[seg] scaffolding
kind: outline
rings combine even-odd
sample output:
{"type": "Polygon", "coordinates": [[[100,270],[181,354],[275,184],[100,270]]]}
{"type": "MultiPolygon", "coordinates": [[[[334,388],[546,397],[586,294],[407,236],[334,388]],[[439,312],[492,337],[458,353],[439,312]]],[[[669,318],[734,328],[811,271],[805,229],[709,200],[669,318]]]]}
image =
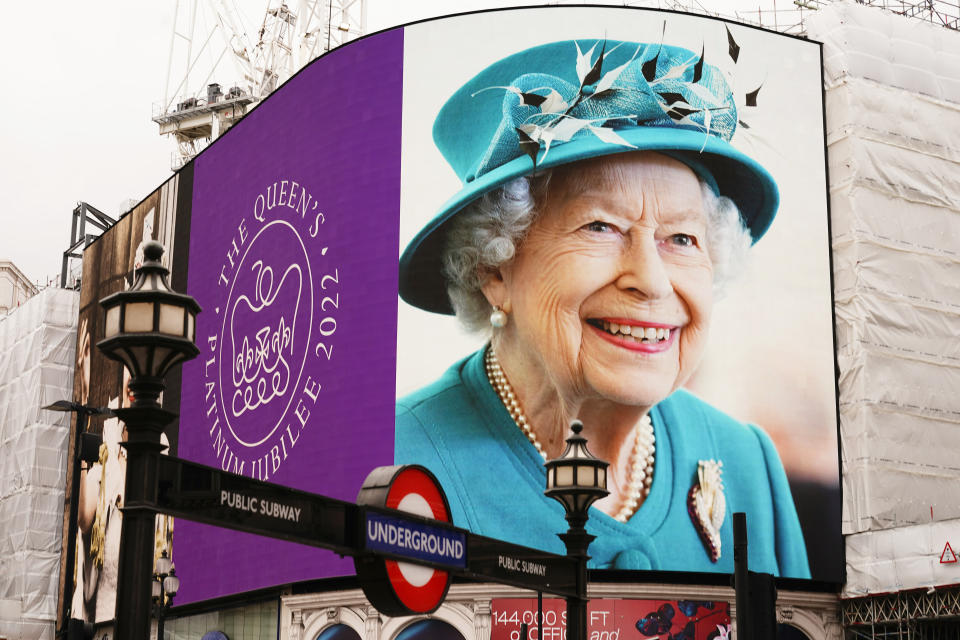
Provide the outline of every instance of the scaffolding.
{"type": "Polygon", "coordinates": [[[71,237],[70,244],[63,253],[60,280],[60,288],[80,290],[80,274],[82,263],[82,251],[105,231],[115,224],[116,220],[86,202],[78,202],[72,213],[71,237]]]}
{"type": "Polygon", "coordinates": [[[895,2],[891,0],[867,0],[858,4],[881,8],[906,17],[918,19],[940,26],[960,31],[960,2],[946,2],[942,0],[927,0],[920,2],[895,2]]]}
{"type": "Polygon", "coordinates": [[[932,588],[913,590],[843,600],[841,604],[843,621],[848,640],[943,640],[960,638],[960,587],[932,588]]]}
{"type": "MultiPolygon", "coordinates": [[[[719,12],[711,9],[699,0],[628,0],[625,5],[630,6],[665,9],[724,18],[792,35],[805,35],[805,19],[813,12],[818,11],[831,5],[833,0],[781,0],[778,7],[777,0],[758,1],[757,9],[735,11],[731,13],[719,12]]],[[[908,2],[900,0],[855,0],[857,4],[878,8],[899,15],[960,31],[960,1],[949,2],[944,0],[923,0],[919,2],[908,2]]]]}

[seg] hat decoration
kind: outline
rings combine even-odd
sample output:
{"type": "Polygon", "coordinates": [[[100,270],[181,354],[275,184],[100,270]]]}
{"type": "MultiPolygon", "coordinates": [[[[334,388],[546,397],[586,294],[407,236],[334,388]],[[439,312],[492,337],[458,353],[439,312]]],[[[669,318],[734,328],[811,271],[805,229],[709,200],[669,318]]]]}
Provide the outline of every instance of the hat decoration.
{"type": "MultiPolygon", "coordinates": [[[[703,57],[676,55],[672,46],[663,66],[658,65],[664,45],[659,45],[657,53],[646,61],[641,54],[654,46],[640,43],[626,62],[604,72],[604,58],[628,43],[616,43],[608,53],[604,40],[595,59],[596,42],[585,54],[576,41],[576,72],[581,84],[577,88],[561,78],[545,74],[530,73],[519,76],[514,85],[487,89],[503,89],[512,94],[505,97],[503,106],[504,120],[516,133],[518,150],[530,157],[534,164],[545,161],[552,145],[562,144],[578,136],[591,135],[601,142],[631,148],[637,148],[615,130],[629,126],[684,127],[704,132],[703,145],[712,134],[729,142],[737,126],[737,108],[722,76],[711,66],[704,77],[703,57]]],[[[502,142],[495,138],[487,155],[476,169],[475,176],[503,163],[502,142]]]]}
{"type": "MultiPolygon", "coordinates": [[[[628,127],[673,127],[703,132],[702,152],[711,136],[730,142],[739,123],[745,130],[750,127],[738,118],[737,104],[720,69],[704,64],[705,45],[698,56],[685,49],[662,44],[657,44],[616,42],[607,50],[608,41],[595,42],[585,52],[578,41],[572,42],[576,52],[575,69],[579,87],[553,74],[531,72],[518,76],[511,85],[487,87],[471,93],[472,98],[485,91],[498,89],[508,92],[502,101],[503,123],[480,161],[467,178],[468,182],[522,154],[529,156],[535,168],[547,160],[551,147],[585,136],[592,136],[602,143],[638,148],[616,131],[628,127]],[[621,47],[631,47],[635,44],[632,55],[612,68],[604,63],[621,47]]],[[[740,48],[727,27],[728,53],[735,64],[738,60],[740,48]]],[[[760,87],[744,95],[743,107],[756,107],[760,87]]]]}

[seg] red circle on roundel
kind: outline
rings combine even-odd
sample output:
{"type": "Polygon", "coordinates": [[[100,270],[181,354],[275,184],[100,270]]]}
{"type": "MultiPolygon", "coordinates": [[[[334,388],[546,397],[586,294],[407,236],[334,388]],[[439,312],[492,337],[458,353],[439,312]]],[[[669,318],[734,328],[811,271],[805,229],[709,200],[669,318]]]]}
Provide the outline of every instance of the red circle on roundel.
{"type": "MultiPolygon", "coordinates": [[[[445,595],[449,581],[449,572],[433,569],[433,574],[425,584],[418,586],[409,582],[400,569],[398,561],[386,559],[385,564],[387,573],[396,596],[409,609],[419,612],[433,611],[445,595]]],[[[434,519],[443,522],[451,522],[444,498],[433,479],[418,468],[406,468],[394,478],[388,493],[385,506],[396,510],[403,499],[412,494],[416,494],[423,498],[429,506],[434,519]]]]}

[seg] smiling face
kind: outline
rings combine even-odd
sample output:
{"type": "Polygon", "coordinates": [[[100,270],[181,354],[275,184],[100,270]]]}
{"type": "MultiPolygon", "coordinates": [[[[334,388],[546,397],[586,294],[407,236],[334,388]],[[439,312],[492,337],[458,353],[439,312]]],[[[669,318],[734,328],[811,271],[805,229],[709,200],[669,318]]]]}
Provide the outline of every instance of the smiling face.
{"type": "Polygon", "coordinates": [[[665,398],[688,379],[698,365],[705,346],[712,302],[712,266],[706,244],[706,220],[699,181],[686,164],[653,152],[635,152],[608,156],[555,169],[538,215],[517,253],[482,289],[490,302],[508,310],[511,322],[497,335],[497,352],[518,388],[553,388],[564,398],[578,403],[599,399],[630,406],[649,407],[665,398]]]}

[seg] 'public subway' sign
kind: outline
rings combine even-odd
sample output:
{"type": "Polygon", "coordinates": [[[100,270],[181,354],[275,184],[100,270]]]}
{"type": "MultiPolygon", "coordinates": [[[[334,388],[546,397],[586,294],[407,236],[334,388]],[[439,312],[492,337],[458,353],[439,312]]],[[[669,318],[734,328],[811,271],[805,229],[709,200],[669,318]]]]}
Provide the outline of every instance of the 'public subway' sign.
{"type": "Polygon", "coordinates": [[[220,506],[224,506],[253,514],[299,523],[301,518],[302,508],[283,502],[248,495],[238,492],[222,490],[220,494],[220,506]]]}
{"type": "MultiPolygon", "coordinates": [[[[440,568],[461,569],[466,567],[466,533],[421,521],[409,520],[369,510],[364,519],[364,544],[366,553],[353,557],[357,576],[367,598],[382,613],[393,616],[429,613],[436,610],[443,601],[450,584],[450,573],[440,568]],[[405,558],[438,565],[433,567],[386,558],[379,554],[388,554],[397,558],[405,558]]],[[[399,510],[443,523],[451,523],[450,509],[439,482],[426,468],[414,465],[379,467],[369,474],[357,498],[358,504],[399,510]]]]}

